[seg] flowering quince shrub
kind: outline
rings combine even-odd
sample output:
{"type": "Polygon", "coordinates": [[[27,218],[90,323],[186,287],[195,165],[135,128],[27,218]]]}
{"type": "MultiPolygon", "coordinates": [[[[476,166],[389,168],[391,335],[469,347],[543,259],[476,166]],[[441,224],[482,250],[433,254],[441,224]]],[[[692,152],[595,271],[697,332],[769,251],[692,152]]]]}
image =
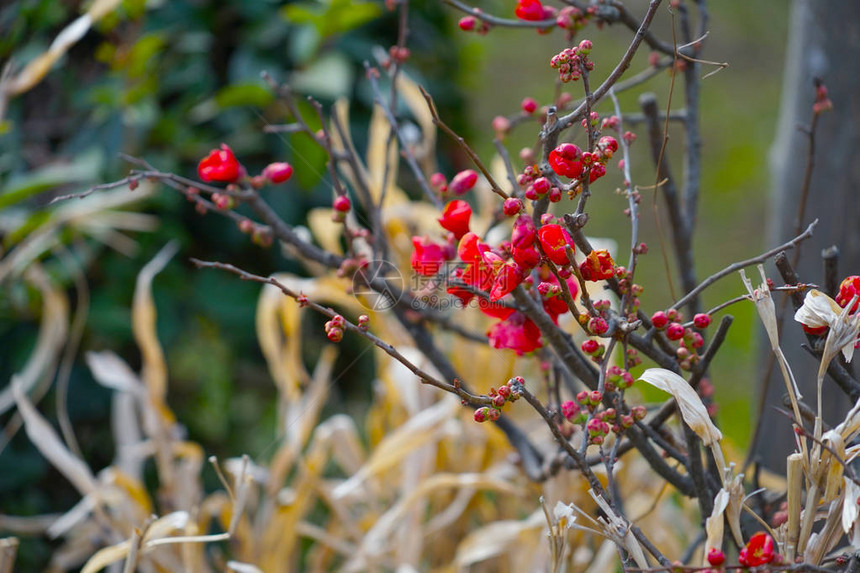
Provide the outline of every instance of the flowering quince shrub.
{"type": "MultiPolygon", "coordinates": [[[[226,142],[200,159],[196,178],[162,172],[142,160],[118,186],[156,180],[184,195],[200,213],[222,215],[262,248],[276,245],[306,264],[306,275],[257,276],[227,262],[193,261],[200,268],[228,272],[266,285],[257,314],[261,348],[277,385],[288,436],[267,469],[241,462],[225,497],[196,497],[185,513],[164,515],[125,541],[93,555],[87,571],[124,559],[144,559],[154,546],[239,539],[237,571],[288,571],[301,537],[314,541],[314,563],[349,570],[444,567],[455,571],[503,559],[507,570],[615,570],[604,555],[619,555],[623,570],[824,567],[860,538],[860,485],[847,462],[857,455],[860,401],[842,421],[805,420],[792,372],[780,346],[773,292],[787,291],[803,296],[795,314],[820,359],[819,390],[837,391],[831,381],[856,400],[860,384],[840,360],[851,361],[860,330],[860,276],[848,276],[831,295],[791,282],[779,287],[764,275],[756,287],[741,270],[742,296],[706,310],[699,295],[714,281],[733,274],[735,265],[699,281],[690,267],[690,234],[696,220],[697,173],[688,174],[684,189],[651,186],[667,200],[684,294],[668,308],[647,308],[636,272],[649,247],[638,239],[640,188],[631,178],[630,163],[662,155],[636,146],[615,92],[635,87],[668,69],[689,98],[701,92],[705,30],[678,46],[650,30],[662,2],[653,0],[639,16],[619,1],[553,7],[538,0],[511,1],[509,14],[493,14],[454,0],[461,31],[485,34],[502,26],[558,35],[561,51],[545,58],[548,81],[559,80],[558,98],[540,103],[524,92],[520,109],[492,120],[499,156],[482,158],[440,118],[432,96],[411,80],[407,28],[378,67],[367,64],[366,83],[376,102],[365,156],[353,144],[346,101],[327,109],[312,101],[323,128],[312,129],[291,90],[269,82],[292,115],[284,132],[304,132],[328,155],[332,205],[310,213],[306,230],[288,225],[269,204],[269,194],[289,193],[294,166],[280,158],[260,169],[246,166],[226,142]],[[787,461],[787,479],[775,492],[756,492],[740,467],[724,453],[708,369],[733,322],[724,310],[741,301],[755,304],[785,380],[797,446],[787,461]],[[349,337],[363,338],[379,355],[380,394],[367,417],[373,451],[366,453],[349,419],[317,420],[336,345],[349,337]],[[617,220],[629,230],[629,248],[604,249],[588,233],[590,204],[620,198],[617,220]],[[300,317],[309,312],[325,315],[326,347],[313,374],[301,362],[300,317]],[[432,143],[442,135],[454,138],[474,165],[454,173],[435,172],[432,143]],[[610,24],[630,28],[630,42],[619,62],[602,59],[599,28],[610,24]],[[537,145],[510,154],[505,138],[513,129],[532,129],[537,145]],[[654,53],[635,81],[619,82],[645,43],[654,53]],[[421,145],[405,135],[400,110],[408,109],[423,134],[421,145]],[[643,383],[669,394],[662,405],[642,404],[643,383]],[[244,509],[264,537],[256,546],[247,537],[244,509]],[[327,454],[338,463],[339,478],[321,479],[327,454]],[[201,535],[217,515],[226,526],[222,537],[201,535]],[[289,415],[308,410],[312,421],[293,431],[289,415]],[[316,503],[333,517],[322,525],[311,523],[316,503]],[[398,170],[409,170],[411,190],[401,188],[398,170]],[[261,498],[259,510],[247,507],[251,487],[261,498]],[[499,498],[499,509],[484,504],[487,491],[499,498]],[[608,182],[610,169],[620,181],[617,189],[608,182]],[[678,495],[660,502],[666,488],[678,495]]],[[[146,362],[143,408],[161,424],[148,430],[162,479],[170,479],[176,457],[195,450],[174,440],[164,400],[164,382],[147,373],[165,371],[151,347],[142,349],[146,362]]],[[[25,397],[15,396],[26,423],[43,446],[50,441],[25,397]]],[[[746,262],[750,266],[802,245],[815,224],[797,237],[746,262]]],[[[116,388],[116,372],[131,373],[103,357],[90,366],[116,388]]],[[[696,138],[698,102],[688,101],[683,130],[696,138]]],[[[819,85],[813,115],[833,108],[819,85]]],[[[55,452],[49,458],[69,473],[81,468],[55,452]]],[[[177,551],[173,558],[187,566],[203,554],[177,551]]],[[[91,475],[77,481],[95,508],[91,475]]],[[[151,567],[170,569],[174,562],[153,552],[151,567]]],[[[657,114],[644,110],[647,125],[662,128],[657,114]]],[[[691,5],[684,12],[686,36],[693,30],[691,5]]],[[[98,478],[135,492],[117,476],[98,478]]],[[[116,528],[120,540],[133,535],[126,524],[116,528]]],[[[390,10],[407,10],[407,1],[390,1],[390,10]]],[[[140,344],[155,344],[150,330],[140,344]]],[[[94,512],[92,530],[104,527],[94,512]]]]}

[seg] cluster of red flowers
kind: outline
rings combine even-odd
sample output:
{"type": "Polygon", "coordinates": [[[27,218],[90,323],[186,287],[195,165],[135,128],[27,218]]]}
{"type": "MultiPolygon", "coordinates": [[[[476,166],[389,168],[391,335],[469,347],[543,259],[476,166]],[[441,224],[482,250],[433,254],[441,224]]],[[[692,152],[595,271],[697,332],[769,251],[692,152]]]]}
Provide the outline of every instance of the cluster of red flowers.
{"type": "Polygon", "coordinates": [[[594,152],[584,152],[576,145],[569,143],[564,143],[558,146],[550,152],[548,160],[550,167],[558,176],[578,180],[583,179],[587,171],[589,182],[592,183],[606,174],[606,165],[618,148],[617,140],[610,136],[604,136],[599,139],[594,152]]]}

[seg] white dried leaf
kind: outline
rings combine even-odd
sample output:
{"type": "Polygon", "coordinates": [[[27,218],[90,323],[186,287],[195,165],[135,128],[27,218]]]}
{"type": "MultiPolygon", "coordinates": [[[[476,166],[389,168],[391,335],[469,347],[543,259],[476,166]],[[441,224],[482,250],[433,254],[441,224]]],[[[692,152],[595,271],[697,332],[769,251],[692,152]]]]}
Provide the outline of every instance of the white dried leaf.
{"type": "Polygon", "coordinates": [[[683,418],[687,424],[702,440],[705,445],[709,446],[722,439],[722,435],[719,429],[713,424],[705,406],[696,392],[682,377],[667,369],[653,368],[647,370],[641,375],[640,379],[670,394],[676,399],[683,418]]]}
{"type": "Polygon", "coordinates": [[[134,394],[140,396],[143,392],[143,387],[138,376],[133,372],[126,362],[112,351],[92,352],[86,352],[86,361],[95,380],[104,387],[122,392],[134,394]]]}
{"type": "Polygon", "coordinates": [[[228,561],[226,565],[227,569],[231,571],[235,571],[237,573],[264,573],[261,569],[256,566],[251,564],[234,561],[228,561]]]}
{"type": "Polygon", "coordinates": [[[845,501],[842,508],[841,522],[844,533],[848,533],[857,521],[860,510],[860,505],[857,500],[860,500],[860,485],[853,481],[847,478],[843,478],[844,482],[844,489],[845,501]]]}

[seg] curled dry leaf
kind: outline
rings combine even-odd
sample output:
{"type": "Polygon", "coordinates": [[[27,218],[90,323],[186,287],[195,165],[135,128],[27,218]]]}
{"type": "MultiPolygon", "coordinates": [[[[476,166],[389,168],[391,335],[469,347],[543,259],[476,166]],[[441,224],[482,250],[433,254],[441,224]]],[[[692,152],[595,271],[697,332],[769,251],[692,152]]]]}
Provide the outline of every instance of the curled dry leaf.
{"type": "Polygon", "coordinates": [[[154,405],[159,406],[164,404],[167,384],[167,374],[163,351],[157,337],[156,324],[156,311],[153,300],[151,287],[154,277],[163,269],[178,250],[178,242],[169,242],[138,274],[132,308],[132,327],[135,340],[141,352],[143,362],[141,373],[154,405]]]}
{"type": "MultiPolygon", "coordinates": [[[[25,366],[15,377],[23,393],[28,394],[30,390],[48,370],[52,370],[65,344],[69,321],[69,306],[67,297],[52,281],[40,265],[32,265],[26,273],[26,280],[38,288],[42,296],[42,319],[36,345],[25,366]]],[[[10,409],[15,404],[12,384],[0,391],[0,415],[10,409]]]]}
{"type": "Polygon", "coordinates": [[[700,437],[705,445],[710,446],[723,438],[720,431],[713,423],[701,399],[693,388],[689,385],[685,379],[669,370],[660,368],[651,368],[641,374],[640,379],[655,387],[672,395],[676,400],[685,423],[700,437]]]}
{"type": "Polygon", "coordinates": [[[714,498],[712,514],[706,519],[706,541],[704,547],[702,565],[707,567],[709,564],[707,560],[708,551],[712,548],[721,548],[723,543],[724,531],[724,514],[729,502],[729,492],[723,487],[714,498]]]}
{"type": "Polygon", "coordinates": [[[63,442],[52,427],[39,413],[24,393],[17,379],[13,378],[12,385],[12,390],[19,412],[23,419],[26,433],[30,440],[48,461],[74,485],[82,495],[94,493],[98,487],[94,477],[89,468],[83,461],[68,450],[63,442]]]}

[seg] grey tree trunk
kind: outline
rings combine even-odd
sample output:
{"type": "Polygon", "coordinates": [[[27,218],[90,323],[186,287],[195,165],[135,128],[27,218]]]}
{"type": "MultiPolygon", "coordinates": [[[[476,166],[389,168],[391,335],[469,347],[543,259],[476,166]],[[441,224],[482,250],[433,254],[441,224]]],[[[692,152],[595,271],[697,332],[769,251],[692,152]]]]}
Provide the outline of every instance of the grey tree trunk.
{"type": "MultiPolygon", "coordinates": [[[[780,114],[776,137],[771,153],[772,184],[769,228],[771,244],[778,244],[794,235],[809,146],[808,135],[797,127],[810,125],[814,95],[813,78],[820,77],[829,90],[834,110],[820,116],[816,133],[815,165],[803,223],[804,227],[817,217],[820,221],[812,239],[802,244],[797,273],[801,282],[824,284],[822,250],[833,245],[839,246],[838,278],[860,273],[860,2],[840,0],[795,0],[792,7],[780,114]]],[[[788,419],[773,410],[773,405],[781,409],[785,386],[776,366],[770,378],[759,436],[753,447],[758,459],[765,467],[781,473],[785,471],[785,457],[795,446],[788,419]]],[[[807,404],[814,409],[816,405],[816,381],[817,361],[800,347],[806,340],[798,324],[794,322],[792,305],[787,304],[781,335],[781,345],[790,362],[807,404]]],[[[825,422],[838,423],[852,403],[828,377],[824,385],[825,422]]],[[[762,372],[769,359],[769,347],[763,343],[762,372]]]]}

